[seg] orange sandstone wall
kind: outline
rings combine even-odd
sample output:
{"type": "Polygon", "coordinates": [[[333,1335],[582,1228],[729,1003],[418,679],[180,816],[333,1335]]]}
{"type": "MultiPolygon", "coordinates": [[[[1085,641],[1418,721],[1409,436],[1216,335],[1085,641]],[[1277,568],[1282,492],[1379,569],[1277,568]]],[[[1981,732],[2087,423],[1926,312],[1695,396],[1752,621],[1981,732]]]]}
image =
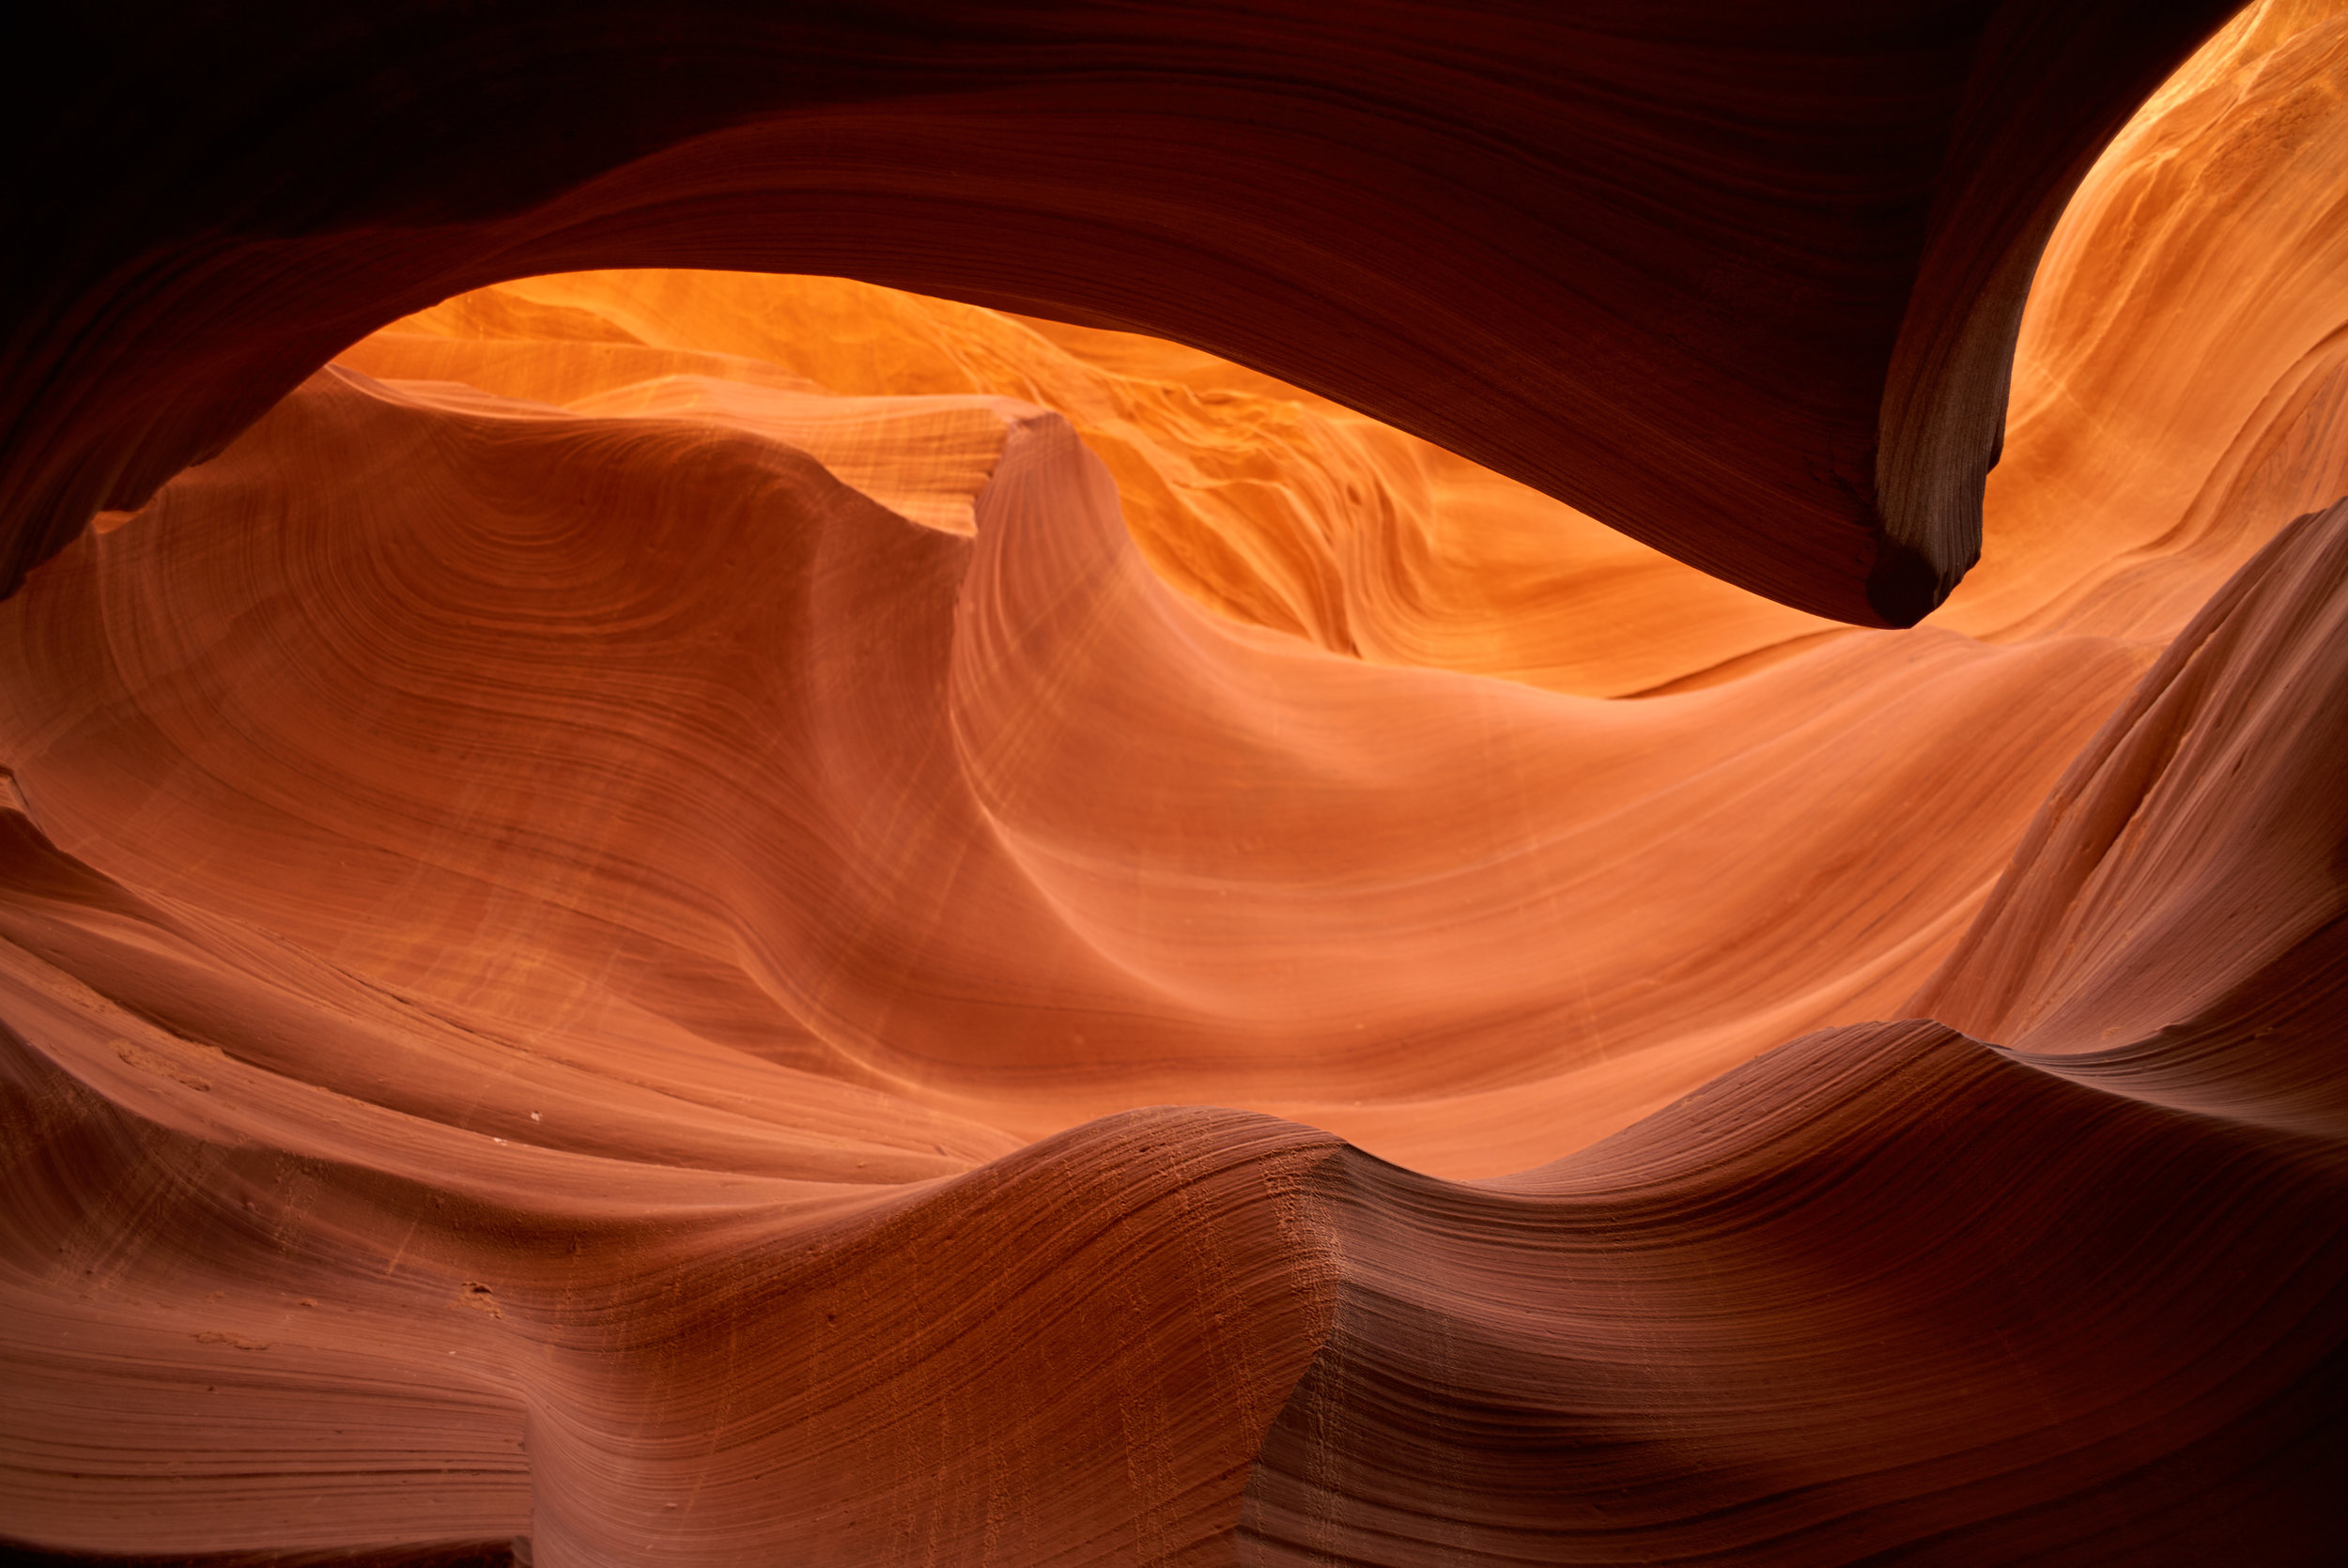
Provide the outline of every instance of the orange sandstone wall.
{"type": "MultiPolygon", "coordinates": [[[[180,454],[199,426],[236,438],[80,528],[0,609],[0,1549],[54,1560],[997,1564],[2327,1563],[2348,1451],[2348,484],[2336,363],[2348,313],[2334,211],[2348,182],[2348,16],[2276,3],[2246,11],[2168,84],[2085,178],[2032,287],[1980,569],[1924,627],[1858,630],[1851,562],[1784,579],[1784,516],[1680,510],[1641,545],[1601,527],[1702,428],[1745,494],[1777,483],[1744,443],[1784,402],[1684,404],[1652,448],[1602,421],[1557,450],[1630,453],[1583,489],[1522,458],[1536,421],[1481,433],[1545,492],[1201,348],[832,279],[738,271],[520,271],[516,255],[619,262],[592,187],[514,224],[502,263],[441,261],[473,289],[388,323],[384,291],[213,366],[241,390],[139,451],[180,454]],[[271,405],[261,367],[344,350],[271,405]]],[[[1922,61],[1979,42],[1949,167],[2011,171],[2017,211],[2062,184],[2013,147],[2046,127],[1978,73],[2077,84],[2082,7],[1908,38],[1922,61]]],[[[1953,175],[1908,297],[1914,355],[1981,332],[2020,229],[1962,216],[1998,192],[1953,175]]],[[[1322,336],[1293,365],[1388,412],[1448,407],[1383,317],[1355,357],[1322,336]]],[[[1917,371],[1881,406],[1895,424],[1967,380],[1917,371]]],[[[1622,358],[1659,406],[1687,391],[1655,346],[1622,358]]],[[[1982,411],[1939,407],[1903,452],[1964,440],[1982,411]]],[[[701,218],[768,187],[736,171],[699,193],[701,218]]],[[[1841,229],[1819,265],[1867,272],[1874,252],[1841,229]]],[[[1537,57],[1533,23],[1457,43],[1537,57]]],[[[1750,75],[1688,100],[1749,111],[1750,75]]],[[[411,262],[456,234],[379,238],[411,262]]]]}

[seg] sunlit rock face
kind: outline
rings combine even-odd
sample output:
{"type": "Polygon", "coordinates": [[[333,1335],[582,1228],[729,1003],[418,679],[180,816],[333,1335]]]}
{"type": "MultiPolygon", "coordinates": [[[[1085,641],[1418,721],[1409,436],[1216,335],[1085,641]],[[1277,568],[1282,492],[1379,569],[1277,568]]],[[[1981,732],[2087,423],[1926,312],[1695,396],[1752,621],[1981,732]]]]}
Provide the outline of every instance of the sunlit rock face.
{"type": "Polygon", "coordinates": [[[1196,347],[825,278],[743,272],[564,271],[469,291],[371,332],[141,505],[102,512],[0,609],[0,1547],[156,1560],[200,1553],[585,1564],[2328,1563],[2348,1454],[2348,11],[2269,4],[2231,23],[2126,127],[2072,202],[2031,292],[1979,570],[1923,627],[1868,631],[1749,593],[1443,448],[1196,347]]]}
{"type": "Polygon", "coordinates": [[[2037,255],[2078,179],[2142,100],[2236,8],[2233,0],[1897,0],[1670,1],[1382,0],[1340,17],[1322,0],[901,0],[780,8],[749,0],[597,0],[592,15],[542,0],[352,8],[237,0],[203,11],[134,0],[66,17],[0,105],[18,148],[11,232],[34,237],[1,276],[0,592],[80,530],[93,508],[137,508],[183,466],[212,454],[337,349],[394,317],[481,284],[589,267],[671,267],[835,275],[1194,343],[1369,411],[1559,497],[1674,556],[1776,600],[1865,625],[1909,625],[1942,600],[1978,554],[1983,478],[1996,459],[2014,335],[2037,255]]]}

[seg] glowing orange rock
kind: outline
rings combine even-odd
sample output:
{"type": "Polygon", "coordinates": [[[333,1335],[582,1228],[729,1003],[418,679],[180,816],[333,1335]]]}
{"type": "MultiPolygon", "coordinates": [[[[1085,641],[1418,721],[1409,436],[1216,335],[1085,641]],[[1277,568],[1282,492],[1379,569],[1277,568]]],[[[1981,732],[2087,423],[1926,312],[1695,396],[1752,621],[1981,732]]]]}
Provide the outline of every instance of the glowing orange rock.
{"type": "MultiPolygon", "coordinates": [[[[643,161],[486,219],[253,240],[239,266],[308,258],[280,323],[184,312],[235,269],[203,262],[122,319],[191,322],[135,396],[109,370],[22,427],[83,433],[4,471],[15,496],[116,500],[0,611],[0,1551],[297,1553],[451,1545],[434,1560],[596,1563],[2325,1562],[2348,1446],[2348,518],[2338,398],[2342,22],[2275,5],[2235,22],[2156,100],[2088,182],[2039,282],[1984,573],[1925,630],[1846,630],[1713,581],[1466,460],[1198,350],[829,280],[633,272],[539,276],[454,298],[355,344],[207,461],[133,494],[365,326],[415,284],[591,261],[619,233],[672,258],[768,262],[789,148],[864,124],[869,175],[944,125],[979,148],[1037,106],[815,107],[690,139],[654,115],[643,161]]],[[[1916,42],[1918,82],[1973,84],[1940,159],[1962,225],[1850,222],[1923,252],[1803,251],[1872,301],[1807,373],[1891,344],[1890,278],[1937,361],[1815,392],[1826,460],[1747,539],[1703,506],[1786,479],[1785,396],[1697,400],[1717,433],[1658,534],[1682,555],[1839,613],[1919,527],[1948,565],[2017,255],[2121,84],[2192,29],[2184,7],[2082,64],[2097,14],[2063,6],[1916,42]],[[1846,560],[1806,530],[1888,389],[1876,478],[1940,488],[1846,560]]],[[[1601,465],[1583,494],[1637,508],[1674,465],[1623,434],[1817,305],[1762,286],[1812,263],[1764,254],[1711,292],[1758,303],[1708,369],[1675,359],[1703,335],[1630,290],[1619,405],[1563,448],[1601,465]]],[[[1455,350],[1385,329],[1296,350],[1320,385],[1378,387],[1523,459],[1537,397],[1401,377],[1455,350]]],[[[1017,223],[923,255],[983,297],[1044,261],[1146,296],[1151,277],[1036,248],[1035,164],[1017,223]]],[[[1448,311],[1506,293],[1499,263],[1457,271],[1448,311]]],[[[1873,38],[1831,68],[1866,75],[1905,47],[1873,38]]],[[[1589,300],[1645,249],[1571,273],[1589,300]]],[[[918,202],[855,242],[904,244],[918,202]]],[[[1321,318],[1293,300],[1233,331],[1321,318]]]]}

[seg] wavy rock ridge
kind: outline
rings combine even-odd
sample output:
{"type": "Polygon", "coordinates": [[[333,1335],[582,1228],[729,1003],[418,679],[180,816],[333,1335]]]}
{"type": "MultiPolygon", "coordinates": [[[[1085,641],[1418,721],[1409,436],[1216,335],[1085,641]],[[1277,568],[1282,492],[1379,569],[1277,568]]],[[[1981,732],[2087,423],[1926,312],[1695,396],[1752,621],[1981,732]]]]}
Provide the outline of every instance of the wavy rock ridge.
{"type": "Polygon", "coordinates": [[[828,10],[700,0],[602,0],[591,18],[544,0],[337,10],[246,0],[197,18],[161,5],[64,22],[63,46],[28,39],[7,145],[29,149],[10,192],[21,233],[54,236],[8,274],[0,500],[11,524],[0,587],[67,544],[96,508],[135,508],[183,466],[219,450],[340,346],[409,311],[487,283],[590,267],[723,268],[831,274],[1182,340],[1277,373],[1523,479],[1704,569],[1799,607],[1871,625],[1908,625],[1939,603],[1977,555],[1983,478],[1996,459],[2015,334],[2034,263],[2073,187],[2149,92],[2236,8],[2228,0],[1989,0],[1867,7],[1807,0],[1761,14],[1728,0],[1573,6],[1379,4],[1338,23],[1314,0],[1240,6],[904,0],[828,10]]]}
{"type": "Polygon", "coordinates": [[[2239,18],[2171,81],[2085,181],[2033,293],[1983,570],[1927,629],[1853,631],[1735,591],[1444,451],[1197,349],[822,279],[629,272],[536,277],[457,297],[366,337],[139,507],[101,514],[0,610],[0,1532],[28,1556],[641,1563],[2325,1562],[2337,1546],[2333,1482],[2348,1466],[2348,1083],[2339,1068],[2348,908],[2348,514],[2338,224],[2348,17],[2272,5],[2239,18]]]}

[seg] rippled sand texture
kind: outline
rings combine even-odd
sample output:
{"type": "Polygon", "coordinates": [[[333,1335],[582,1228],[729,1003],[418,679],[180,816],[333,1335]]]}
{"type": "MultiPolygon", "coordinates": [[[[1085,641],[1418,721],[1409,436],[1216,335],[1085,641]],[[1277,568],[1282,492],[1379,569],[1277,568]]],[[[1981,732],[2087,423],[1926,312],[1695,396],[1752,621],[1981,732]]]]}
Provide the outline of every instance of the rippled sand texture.
{"type": "Polygon", "coordinates": [[[283,1552],[459,1542],[548,1564],[2325,1563],[2348,1453],[2348,15],[2270,5],[2233,23],[2142,115],[2089,179],[2034,289],[1981,571],[1928,627],[1862,632],[1742,593],[1446,452],[1197,350],[827,280],[734,273],[564,273],[468,293],[369,336],[138,511],[106,513],[0,609],[0,1538],[92,1553],[283,1552]]]}

